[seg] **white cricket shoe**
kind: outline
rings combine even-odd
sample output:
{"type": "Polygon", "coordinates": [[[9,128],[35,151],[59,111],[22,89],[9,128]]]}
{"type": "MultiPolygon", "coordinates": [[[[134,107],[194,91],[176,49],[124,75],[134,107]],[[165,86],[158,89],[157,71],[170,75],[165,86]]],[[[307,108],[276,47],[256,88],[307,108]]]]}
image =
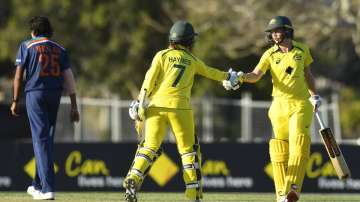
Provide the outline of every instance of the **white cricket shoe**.
{"type": "Polygon", "coordinates": [[[35,187],[31,185],[31,187],[30,185],[27,189],[27,194],[31,195],[32,197],[35,193],[36,192],[40,191],[36,189],[35,188],[35,187]]]}
{"type": "Polygon", "coordinates": [[[279,202],[287,202],[286,196],[282,196],[276,201],[279,202]]]}
{"type": "Polygon", "coordinates": [[[55,198],[55,192],[49,192],[43,193],[40,191],[36,191],[33,196],[33,199],[36,200],[54,200],[55,198]]]}

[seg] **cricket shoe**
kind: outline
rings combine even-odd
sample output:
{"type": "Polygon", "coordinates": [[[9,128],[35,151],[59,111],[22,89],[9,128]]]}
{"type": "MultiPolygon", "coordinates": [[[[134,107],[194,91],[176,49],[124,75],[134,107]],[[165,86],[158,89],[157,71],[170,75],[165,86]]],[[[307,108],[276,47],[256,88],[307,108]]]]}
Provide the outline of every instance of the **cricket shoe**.
{"type": "Polygon", "coordinates": [[[33,199],[36,200],[54,200],[55,198],[55,193],[53,192],[49,192],[43,193],[40,191],[36,191],[33,195],[33,199]]]}
{"type": "Polygon", "coordinates": [[[279,202],[287,202],[286,196],[282,196],[276,201],[279,202]]]}
{"type": "Polygon", "coordinates": [[[290,193],[289,191],[286,197],[286,202],[295,202],[299,200],[299,195],[295,190],[291,190],[290,193]]]}
{"type": "Polygon", "coordinates": [[[136,189],[136,184],[134,179],[129,178],[124,181],[123,186],[126,189],[125,194],[125,201],[130,202],[137,202],[136,189]]]}
{"type": "Polygon", "coordinates": [[[32,185],[28,187],[27,190],[27,194],[31,195],[32,196],[37,192],[38,192],[40,191],[36,189],[34,185],[33,187],[32,185]]]}

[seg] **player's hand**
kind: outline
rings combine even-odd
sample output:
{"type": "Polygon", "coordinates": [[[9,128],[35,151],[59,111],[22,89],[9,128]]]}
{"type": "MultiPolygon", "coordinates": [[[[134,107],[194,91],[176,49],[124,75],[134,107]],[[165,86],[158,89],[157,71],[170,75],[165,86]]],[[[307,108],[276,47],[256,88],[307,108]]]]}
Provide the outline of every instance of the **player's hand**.
{"type": "Polygon", "coordinates": [[[81,119],[80,118],[79,112],[77,108],[71,108],[70,113],[70,118],[71,122],[77,122],[81,119]]]}
{"type": "Polygon", "coordinates": [[[131,102],[129,109],[129,115],[131,119],[135,120],[140,121],[144,120],[145,115],[145,111],[144,107],[140,106],[140,104],[138,100],[135,100],[131,102]]]}
{"type": "Polygon", "coordinates": [[[16,102],[12,102],[10,110],[12,115],[18,117],[16,116],[20,116],[19,112],[17,111],[19,111],[18,107],[18,103],[16,102]]]}
{"type": "Polygon", "coordinates": [[[244,73],[240,71],[238,72],[234,71],[230,68],[228,72],[229,72],[229,78],[227,80],[223,80],[223,87],[227,90],[237,90],[240,86],[242,83],[244,79],[244,73]]]}
{"type": "Polygon", "coordinates": [[[321,96],[319,95],[312,95],[309,99],[309,100],[313,106],[313,110],[314,112],[318,111],[319,107],[321,106],[322,100],[321,96]]]}

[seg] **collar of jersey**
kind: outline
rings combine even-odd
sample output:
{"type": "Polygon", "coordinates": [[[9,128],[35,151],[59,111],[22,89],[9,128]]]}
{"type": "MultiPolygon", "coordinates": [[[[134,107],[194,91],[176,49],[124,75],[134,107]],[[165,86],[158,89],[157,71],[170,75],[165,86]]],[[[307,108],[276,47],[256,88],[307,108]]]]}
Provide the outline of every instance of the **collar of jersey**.
{"type": "MultiPolygon", "coordinates": [[[[276,44],[274,44],[273,48],[273,52],[281,51],[278,45],[276,44]]],[[[293,40],[291,41],[292,43],[292,49],[296,46],[297,42],[293,40]]]]}
{"type": "Polygon", "coordinates": [[[38,40],[47,39],[47,37],[40,35],[38,36],[37,36],[31,39],[34,40],[38,40]]]}
{"type": "Polygon", "coordinates": [[[182,50],[187,51],[186,47],[178,44],[177,43],[176,47],[173,48],[176,50],[182,50]]]}

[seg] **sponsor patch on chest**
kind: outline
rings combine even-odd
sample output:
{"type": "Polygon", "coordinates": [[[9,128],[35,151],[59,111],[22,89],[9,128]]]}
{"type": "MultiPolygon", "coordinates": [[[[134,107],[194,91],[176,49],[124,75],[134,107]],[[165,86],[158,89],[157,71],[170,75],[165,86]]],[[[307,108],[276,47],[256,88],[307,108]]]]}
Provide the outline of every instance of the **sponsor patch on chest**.
{"type": "Polygon", "coordinates": [[[295,54],[293,58],[294,58],[295,61],[301,61],[302,59],[302,55],[300,54],[295,54]]]}

